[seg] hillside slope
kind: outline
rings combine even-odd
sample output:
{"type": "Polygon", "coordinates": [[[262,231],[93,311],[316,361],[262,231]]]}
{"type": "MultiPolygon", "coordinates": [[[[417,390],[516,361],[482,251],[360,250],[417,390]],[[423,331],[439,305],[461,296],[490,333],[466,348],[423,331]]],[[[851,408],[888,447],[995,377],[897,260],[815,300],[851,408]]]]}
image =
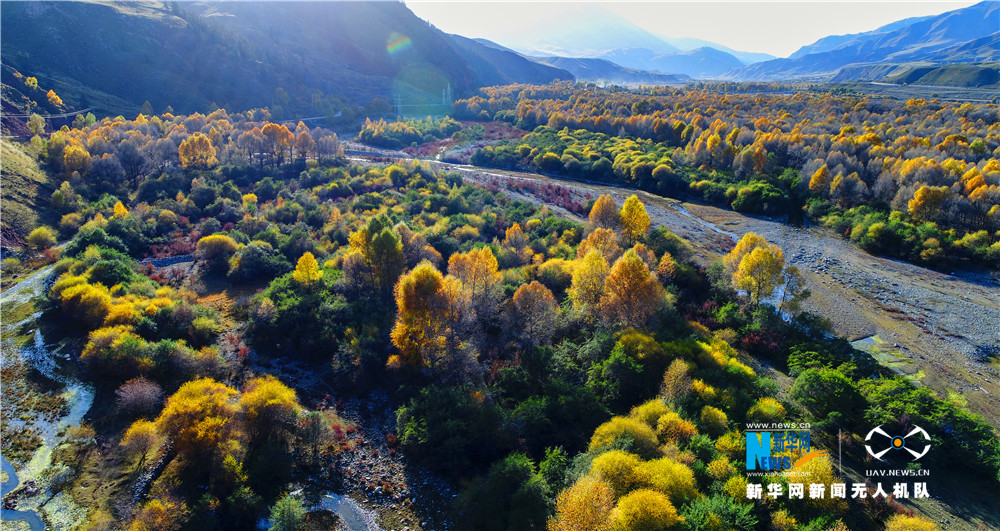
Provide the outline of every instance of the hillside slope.
{"type": "Polygon", "coordinates": [[[607,83],[628,85],[635,84],[661,85],[666,84],[682,84],[692,82],[692,78],[683,74],[669,74],[624,67],[605,59],[593,58],[542,57],[533,57],[534,61],[568,71],[580,81],[602,81],[607,83]]]}
{"type": "Polygon", "coordinates": [[[34,157],[25,152],[19,145],[4,138],[0,143],[0,187],[2,199],[0,203],[0,245],[7,247],[23,244],[24,237],[39,223],[39,214],[47,214],[48,198],[54,190],[47,175],[38,165],[34,157]]]}
{"type": "Polygon", "coordinates": [[[5,2],[0,6],[4,62],[53,86],[71,108],[94,107],[96,114],[136,113],[147,99],[158,113],[169,105],[177,112],[205,111],[216,105],[233,109],[268,107],[291,116],[333,114],[346,104],[366,104],[377,98],[405,103],[438,102],[448,85],[457,97],[482,86],[503,82],[545,82],[564,75],[523,60],[518,68],[504,57],[471,57],[460,47],[453,46],[450,37],[415,16],[404,4],[395,2],[198,2],[187,3],[45,2],[5,2]],[[490,62],[502,58],[502,66],[490,62]]]}
{"type": "Polygon", "coordinates": [[[684,74],[696,78],[715,78],[732,69],[742,67],[744,63],[731,54],[717,49],[706,47],[702,47],[692,50],[659,54],[647,49],[614,49],[598,56],[626,67],[660,72],[684,74]]]}
{"type": "Polygon", "coordinates": [[[459,35],[449,35],[454,49],[465,59],[484,85],[498,85],[518,82],[544,84],[557,80],[574,80],[574,75],[561,67],[550,63],[541,63],[530,60],[513,51],[491,43],[487,44],[479,40],[470,39],[459,35]]]}

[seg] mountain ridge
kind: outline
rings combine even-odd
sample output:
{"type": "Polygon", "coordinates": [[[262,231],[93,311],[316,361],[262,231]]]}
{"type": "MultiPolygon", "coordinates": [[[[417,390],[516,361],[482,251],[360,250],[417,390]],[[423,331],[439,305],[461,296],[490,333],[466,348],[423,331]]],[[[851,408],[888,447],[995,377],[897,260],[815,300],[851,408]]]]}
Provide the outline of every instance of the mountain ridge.
{"type": "Polygon", "coordinates": [[[995,0],[987,0],[971,6],[951,11],[935,16],[905,19],[873,31],[854,35],[842,42],[837,41],[838,36],[827,37],[829,43],[837,43],[835,48],[784,59],[776,59],[734,69],[723,74],[725,78],[741,80],[777,80],[811,76],[831,76],[841,68],[849,65],[886,62],[919,61],[931,58],[943,59],[938,52],[962,46],[976,40],[987,38],[998,33],[997,19],[1000,3],[995,0]],[[887,32],[881,29],[891,27],[887,32]]]}

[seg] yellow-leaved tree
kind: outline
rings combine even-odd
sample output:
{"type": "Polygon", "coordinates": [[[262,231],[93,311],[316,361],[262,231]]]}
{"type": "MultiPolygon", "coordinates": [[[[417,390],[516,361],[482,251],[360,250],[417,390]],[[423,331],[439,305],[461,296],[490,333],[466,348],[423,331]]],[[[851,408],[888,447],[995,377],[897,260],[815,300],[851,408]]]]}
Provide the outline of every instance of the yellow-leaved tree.
{"type": "Polygon", "coordinates": [[[605,482],[596,477],[589,475],[583,477],[559,495],[556,501],[555,516],[547,522],[549,531],[578,531],[582,530],[597,531],[611,531],[611,525],[610,514],[614,507],[614,494],[610,486],[605,482]]]}
{"type": "Polygon", "coordinates": [[[612,263],[620,257],[623,251],[619,245],[617,236],[611,229],[599,228],[591,232],[583,242],[579,246],[577,252],[578,257],[585,257],[592,250],[597,250],[607,263],[612,263]]]}
{"type": "Polygon", "coordinates": [[[944,201],[950,194],[950,189],[946,186],[937,187],[924,185],[917,189],[914,193],[914,198],[908,202],[908,210],[911,215],[920,219],[928,220],[932,220],[936,218],[944,201]]]}
{"type": "Polygon", "coordinates": [[[574,310],[590,317],[594,315],[599,307],[600,299],[603,294],[605,281],[608,275],[609,268],[607,262],[598,250],[592,249],[581,260],[577,262],[573,270],[571,285],[567,291],[573,303],[574,310]]]}
{"type": "Polygon", "coordinates": [[[158,432],[154,423],[145,419],[139,419],[128,428],[121,441],[121,446],[125,448],[128,453],[132,455],[138,455],[140,458],[137,466],[141,467],[145,462],[149,453],[154,447],[158,440],[158,432]]]}
{"type": "Polygon", "coordinates": [[[207,169],[218,165],[217,150],[212,144],[209,137],[199,132],[196,132],[180,143],[178,150],[178,155],[183,168],[207,169]]]}
{"type": "Polygon", "coordinates": [[[86,174],[90,166],[91,156],[83,146],[73,143],[66,147],[63,152],[62,160],[64,169],[67,175],[78,172],[82,175],[86,174]]]}
{"type": "Polygon", "coordinates": [[[785,264],[782,250],[778,246],[768,243],[764,237],[752,232],[747,232],[731,251],[723,258],[723,262],[733,276],[733,287],[738,290],[745,290],[752,304],[759,305],[760,301],[772,293],[777,286],[781,285],[783,281],[785,264]]]}
{"type": "Polygon", "coordinates": [[[159,432],[172,438],[176,449],[193,459],[210,455],[222,441],[233,436],[235,430],[239,427],[238,416],[239,408],[237,402],[238,391],[210,378],[202,378],[185,383],[167,400],[166,404],[155,422],[159,432]]]}
{"type": "Polygon", "coordinates": [[[322,277],[323,272],[314,256],[311,252],[305,252],[300,258],[293,273],[293,279],[307,287],[311,286],[322,277]]]}
{"type": "Polygon", "coordinates": [[[623,236],[629,244],[633,243],[639,238],[647,233],[650,227],[650,219],[642,202],[635,195],[631,195],[623,204],[620,214],[620,223],[622,228],[623,236]]]}
{"type": "Polygon", "coordinates": [[[733,277],[734,285],[739,289],[746,290],[753,305],[758,305],[763,297],[770,295],[781,282],[784,263],[782,251],[774,246],[756,247],[741,260],[738,268],[733,277]]]}
{"type": "Polygon", "coordinates": [[[811,177],[808,186],[811,192],[812,192],[825,197],[829,194],[832,177],[828,166],[824,163],[811,177]]]}
{"type": "Polygon", "coordinates": [[[294,429],[296,415],[299,407],[295,391],[288,387],[271,375],[252,379],[245,385],[239,403],[246,419],[246,429],[252,440],[262,437],[267,438],[277,437],[291,433],[294,429]]]}
{"type": "Polygon", "coordinates": [[[612,513],[612,518],[614,529],[631,530],[643,530],[666,529],[684,521],[666,495],[650,489],[640,489],[631,492],[621,498],[612,513]]]}
{"type": "Polygon", "coordinates": [[[47,99],[51,105],[59,107],[63,106],[63,101],[54,91],[50,89],[46,95],[47,99]]]}
{"type": "MultiPolygon", "coordinates": [[[[482,321],[489,321],[496,315],[502,298],[502,275],[498,270],[498,261],[489,247],[484,247],[464,253],[457,253],[452,255],[448,262],[448,274],[459,280],[462,286],[467,293],[476,314],[482,321]]],[[[508,229],[509,235],[512,229],[508,229]]]]}

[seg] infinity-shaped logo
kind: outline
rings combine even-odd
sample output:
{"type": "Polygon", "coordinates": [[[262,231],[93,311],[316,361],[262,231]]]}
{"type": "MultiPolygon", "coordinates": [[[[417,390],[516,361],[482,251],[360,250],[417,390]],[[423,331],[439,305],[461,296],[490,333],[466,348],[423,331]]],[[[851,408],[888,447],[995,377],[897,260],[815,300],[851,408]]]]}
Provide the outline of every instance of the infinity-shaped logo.
{"type": "Polygon", "coordinates": [[[915,461],[926,455],[931,446],[928,432],[919,426],[914,426],[913,430],[906,434],[901,436],[897,435],[893,436],[885,432],[880,425],[869,431],[865,438],[866,443],[865,447],[868,453],[876,459],[881,460],[881,457],[892,450],[905,450],[913,456],[912,460],[915,461]],[[869,442],[875,434],[881,435],[888,439],[888,447],[877,452],[873,450],[869,442]],[[923,448],[919,452],[910,448],[907,444],[907,439],[919,433],[923,436],[924,442],[923,448]]]}

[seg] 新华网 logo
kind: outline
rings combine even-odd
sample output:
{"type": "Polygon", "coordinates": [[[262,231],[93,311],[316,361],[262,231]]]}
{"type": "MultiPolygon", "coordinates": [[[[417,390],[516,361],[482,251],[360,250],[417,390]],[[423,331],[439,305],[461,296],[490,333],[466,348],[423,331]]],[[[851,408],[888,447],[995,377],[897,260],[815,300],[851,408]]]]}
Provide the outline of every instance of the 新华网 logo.
{"type": "Polygon", "coordinates": [[[746,470],[761,470],[778,471],[790,469],[793,465],[792,454],[800,455],[809,453],[811,448],[809,432],[780,431],[763,431],[755,432],[747,431],[746,436],[746,470]]]}

